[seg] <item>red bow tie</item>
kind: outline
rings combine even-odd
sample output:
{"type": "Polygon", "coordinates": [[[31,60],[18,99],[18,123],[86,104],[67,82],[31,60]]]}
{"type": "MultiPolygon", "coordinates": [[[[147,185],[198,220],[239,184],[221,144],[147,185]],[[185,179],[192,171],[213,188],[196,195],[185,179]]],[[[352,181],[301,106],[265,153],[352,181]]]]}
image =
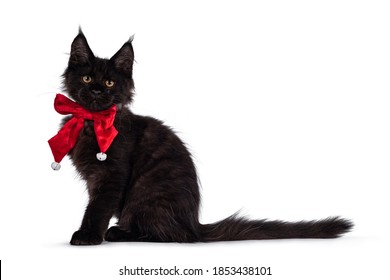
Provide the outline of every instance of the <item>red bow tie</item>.
{"type": "Polygon", "coordinates": [[[63,158],[75,145],[80,132],[84,126],[85,119],[94,121],[94,129],[97,141],[101,152],[96,155],[99,160],[106,160],[106,155],[105,153],[118,133],[118,132],[113,125],[116,113],[116,106],[114,105],[105,111],[92,112],[84,108],[63,95],[57,93],[54,104],[54,107],[57,112],[64,115],[71,114],[74,116],[59,130],[58,134],[51,138],[48,142],[52,151],[55,160],[52,164],[53,170],[57,170],[61,167],[59,163],[63,158]]]}

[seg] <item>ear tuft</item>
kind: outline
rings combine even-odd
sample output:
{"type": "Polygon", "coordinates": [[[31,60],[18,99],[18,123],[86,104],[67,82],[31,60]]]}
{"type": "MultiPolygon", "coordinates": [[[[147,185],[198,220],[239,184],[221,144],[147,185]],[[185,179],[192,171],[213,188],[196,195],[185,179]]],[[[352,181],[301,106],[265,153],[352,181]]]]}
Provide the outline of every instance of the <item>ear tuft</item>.
{"type": "Polygon", "coordinates": [[[89,62],[94,56],[83,33],[82,32],[81,28],[79,28],[79,33],[72,42],[69,63],[72,64],[85,64],[89,62]]]}
{"type": "Polygon", "coordinates": [[[122,72],[126,75],[130,77],[132,76],[133,63],[134,59],[134,53],[132,45],[132,37],[131,37],[128,42],[126,42],[116,54],[110,59],[114,64],[117,69],[122,72]]]}

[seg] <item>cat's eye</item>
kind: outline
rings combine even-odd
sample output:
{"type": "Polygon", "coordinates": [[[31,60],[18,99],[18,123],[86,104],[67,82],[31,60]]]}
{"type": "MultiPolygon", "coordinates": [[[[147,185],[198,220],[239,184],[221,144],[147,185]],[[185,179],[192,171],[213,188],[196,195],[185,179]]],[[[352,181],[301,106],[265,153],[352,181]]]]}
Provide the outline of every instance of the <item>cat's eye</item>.
{"type": "Polygon", "coordinates": [[[83,77],[82,75],[82,81],[87,84],[88,84],[92,82],[92,77],[88,75],[84,75],[83,77]]]}
{"type": "Polygon", "coordinates": [[[106,80],[105,83],[106,87],[111,88],[115,85],[115,82],[111,80],[106,80]]]}

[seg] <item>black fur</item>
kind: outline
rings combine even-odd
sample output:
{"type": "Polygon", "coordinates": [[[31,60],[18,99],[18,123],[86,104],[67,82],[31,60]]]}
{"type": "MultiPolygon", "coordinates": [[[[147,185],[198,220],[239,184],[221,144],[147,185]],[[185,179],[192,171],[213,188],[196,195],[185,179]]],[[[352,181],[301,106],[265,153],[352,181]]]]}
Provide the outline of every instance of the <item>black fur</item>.
{"type": "MultiPolygon", "coordinates": [[[[86,121],[85,126],[80,135],[76,145],[70,153],[70,157],[82,178],[87,182],[89,201],[80,229],[72,235],[71,245],[85,245],[100,244],[104,239],[110,241],[196,242],[260,239],[293,238],[334,238],[350,230],[353,225],[350,221],[338,218],[329,218],[325,220],[293,223],[278,221],[256,220],[247,220],[234,215],[217,223],[204,225],[199,223],[198,217],[200,198],[197,174],[192,158],[184,144],[172,131],[160,121],[154,118],[135,115],[125,106],[132,102],[134,85],[132,78],[134,55],[131,39],[125,43],[119,51],[110,59],[102,59],[94,56],[81,30],[73,42],[68,66],[64,73],[64,89],[72,99],[89,110],[94,111],[104,110],[115,104],[118,110],[114,124],[119,133],[106,153],[108,157],[106,161],[97,161],[96,154],[99,150],[94,133],[92,121],[86,121]],[[107,229],[110,220],[115,215],[118,219],[117,226],[107,229]],[[82,77],[88,75],[92,81],[85,82],[82,77]],[[107,82],[115,82],[114,86],[108,87],[107,82]]],[[[64,123],[70,118],[64,118],[64,123]]]]}

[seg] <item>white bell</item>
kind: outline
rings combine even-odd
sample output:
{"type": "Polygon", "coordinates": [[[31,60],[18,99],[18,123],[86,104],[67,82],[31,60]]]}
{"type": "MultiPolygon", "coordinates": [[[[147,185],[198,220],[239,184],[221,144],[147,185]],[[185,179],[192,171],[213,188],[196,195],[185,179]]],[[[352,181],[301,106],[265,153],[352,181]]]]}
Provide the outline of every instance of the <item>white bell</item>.
{"type": "Polygon", "coordinates": [[[96,156],[99,161],[105,161],[107,158],[107,154],[106,154],[102,152],[98,153],[97,152],[96,156]]]}
{"type": "Polygon", "coordinates": [[[60,170],[61,166],[60,163],[54,162],[52,162],[51,167],[52,169],[56,171],[60,170]]]}

